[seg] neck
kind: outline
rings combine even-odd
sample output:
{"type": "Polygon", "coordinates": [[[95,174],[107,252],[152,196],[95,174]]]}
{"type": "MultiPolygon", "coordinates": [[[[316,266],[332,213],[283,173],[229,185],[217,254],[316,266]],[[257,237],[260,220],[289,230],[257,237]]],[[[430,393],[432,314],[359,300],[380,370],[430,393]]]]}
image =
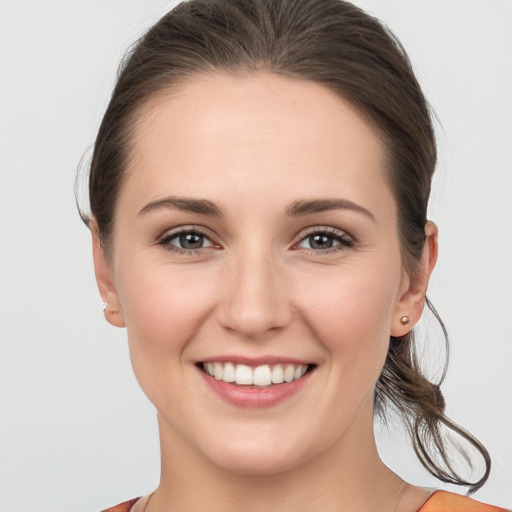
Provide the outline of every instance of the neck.
{"type": "Polygon", "coordinates": [[[270,510],[281,512],[342,510],[347,511],[394,511],[397,499],[404,483],[382,463],[378,454],[374,439],[372,418],[370,413],[370,421],[366,421],[367,431],[362,431],[360,421],[339,441],[337,446],[332,446],[315,456],[279,472],[253,474],[234,472],[218,466],[193,449],[186,440],[172,432],[160,417],[159,421],[162,455],[162,471],[160,484],[151,500],[150,512],[186,511],[233,512],[241,510],[252,512],[270,510]]]}

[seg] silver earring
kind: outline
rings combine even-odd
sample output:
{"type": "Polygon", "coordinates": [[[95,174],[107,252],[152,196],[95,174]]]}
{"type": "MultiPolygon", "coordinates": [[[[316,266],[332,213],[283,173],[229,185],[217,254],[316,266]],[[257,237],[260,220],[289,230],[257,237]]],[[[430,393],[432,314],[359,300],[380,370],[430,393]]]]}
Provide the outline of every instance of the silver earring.
{"type": "Polygon", "coordinates": [[[103,310],[104,312],[107,308],[108,304],[107,302],[103,302],[101,305],[102,312],[103,310]]]}

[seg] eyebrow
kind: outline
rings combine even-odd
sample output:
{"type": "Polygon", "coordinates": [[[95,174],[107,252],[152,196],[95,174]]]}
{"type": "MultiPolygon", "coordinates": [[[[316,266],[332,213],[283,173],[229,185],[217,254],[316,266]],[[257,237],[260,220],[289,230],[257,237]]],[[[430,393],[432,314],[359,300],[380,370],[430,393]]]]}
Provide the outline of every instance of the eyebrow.
{"type": "MultiPolygon", "coordinates": [[[[294,202],[287,208],[285,212],[287,216],[301,216],[333,210],[339,209],[344,210],[348,210],[363,214],[376,222],[376,220],[373,214],[365,208],[349,200],[341,198],[330,198],[326,199],[299,200],[294,202]]],[[[139,211],[139,215],[143,215],[152,211],[163,209],[173,209],[221,218],[224,216],[222,211],[213,203],[209,200],[170,196],[150,202],[139,211]]]]}
{"type": "Polygon", "coordinates": [[[217,217],[223,217],[222,211],[213,203],[204,199],[182,198],[171,196],[165,198],[159,199],[151,202],[146,205],[140,210],[138,215],[143,215],[155,210],[166,209],[173,209],[205,215],[217,217]]]}
{"type": "Polygon", "coordinates": [[[348,210],[363,214],[371,219],[375,222],[376,220],[375,216],[367,209],[349,200],[341,198],[330,198],[326,199],[300,200],[292,203],[286,211],[286,215],[291,216],[299,216],[339,209],[344,210],[348,210]]]}

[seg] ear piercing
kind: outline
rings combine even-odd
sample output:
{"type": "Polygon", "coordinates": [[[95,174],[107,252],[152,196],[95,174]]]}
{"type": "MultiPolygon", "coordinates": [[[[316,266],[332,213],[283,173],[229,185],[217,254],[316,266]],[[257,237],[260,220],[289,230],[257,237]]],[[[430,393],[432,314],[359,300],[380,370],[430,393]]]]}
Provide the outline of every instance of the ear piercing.
{"type": "Polygon", "coordinates": [[[103,310],[104,312],[107,308],[108,304],[107,302],[103,302],[101,305],[102,312],[103,310]]]}
{"type": "Polygon", "coordinates": [[[410,317],[406,316],[402,316],[400,319],[400,323],[404,326],[408,325],[410,322],[410,317]]]}

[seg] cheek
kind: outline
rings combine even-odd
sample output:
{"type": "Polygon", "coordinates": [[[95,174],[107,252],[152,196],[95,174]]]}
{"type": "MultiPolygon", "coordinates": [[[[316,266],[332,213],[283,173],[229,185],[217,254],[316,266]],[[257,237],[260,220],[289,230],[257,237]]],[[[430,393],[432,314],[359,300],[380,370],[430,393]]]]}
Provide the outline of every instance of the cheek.
{"type": "Polygon", "coordinates": [[[208,271],[201,269],[200,265],[183,266],[156,264],[141,258],[140,262],[135,259],[119,270],[120,280],[118,291],[127,329],[133,367],[138,378],[154,379],[181,364],[183,354],[189,341],[195,336],[210,313],[215,295],[215,283],[208,271]]]}
{"type": "Polygon", "coordinates": [[[300,294],[304,299],[301,307],[303,316],[311,329],[333,359],[341,361],[345,371],[352,371],[366,366],[380,373],[388,349],[392,317],[398,293],[400,273],[400,268],[384,268],[380,265],[351,265],[336,270],[323,276],[316,276],[315,284],[303,279],[300,294]]]}
{"type": "MultiPolygon", "coordinates": [[[[128,330],[144,332],[157,332],[160,328],[163,333],[170,331],[174,333],[173,338],[179,338],[180,331],[187,331],[200,315],[205,312],[212,296],[211,289],[212,280],[203,272],[195,272],[185,271],[167,266],[153,271],[149,269],[136,275],[132,272],[133,277],[128,280],[128,286],[120,290],[121,302],[126,319],[128,330]]],[[[152,340],[153,336],[148,336],[148,343],[152,340]]]]}

